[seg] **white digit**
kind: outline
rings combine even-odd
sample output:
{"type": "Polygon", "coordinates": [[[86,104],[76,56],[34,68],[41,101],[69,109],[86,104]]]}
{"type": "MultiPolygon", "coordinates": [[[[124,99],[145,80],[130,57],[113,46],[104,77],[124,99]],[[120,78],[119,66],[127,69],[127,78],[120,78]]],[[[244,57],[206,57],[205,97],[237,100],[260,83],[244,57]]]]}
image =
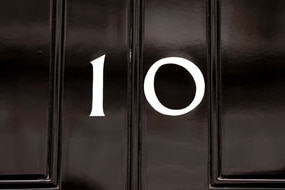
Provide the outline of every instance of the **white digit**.
{"type": "Polygon", "coordinates": [[[92,61],[91,62],[93,69],[93,81],[92,100],[92,110],[90,114],[90,117],[95,116],[105,116],[103,108],[103,73],[104,67],[105,55],[102,56],[92,61]]]}
{"type": "Polygon", "coordinates": [[[193,63],[190,61],[186,59],[177,57],[170,57],[168,58],[164,58],[154,63],[149,70],[146,75],[144,83],[144,91],[146,98],[151,106],[157,111],[162,114],[172,116],[177,116],[185,114],[196,108],[199,105],[203,98],[205,91],[205,83],[203,75],[199,68],[193,63]],[[170,109],[161,104],[156,95],[154,87],[154,80],[157,70],[162,66],[169,64],[174,64],[182,67],[186,69],[192,76],[194,80],[196,87],[196,91],[195,96],[193,100],[186,108],[180,109],[170,109]]]}

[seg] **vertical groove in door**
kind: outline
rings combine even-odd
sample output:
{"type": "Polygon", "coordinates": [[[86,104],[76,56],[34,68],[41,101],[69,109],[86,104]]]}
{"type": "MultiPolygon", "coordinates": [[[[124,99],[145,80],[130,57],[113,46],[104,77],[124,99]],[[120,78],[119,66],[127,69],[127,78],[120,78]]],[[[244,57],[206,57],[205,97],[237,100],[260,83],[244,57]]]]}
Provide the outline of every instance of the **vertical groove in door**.
{"type": "Polygon", "coordinates": [[[211,47],[210,58],[211,59],[210,64],[210,75],[211,85],[210,89],[211,93],[211,99],[210,103],[211,109],[210,115],[211,119],[210,130],[210,150],[211,148],[210,157],[211,163],[210,179],[212,184],[215,183],[220,173],[220,169],[219,138],[219,128],[218,130],[219,122],[219,84],[219,75],[220,77],[219,70],[220,72],[219,65],[219,38],[218,40],[219,34],[219,25],[218,4],[218,0],[210,0],[210,30],[211,36],[210,43],[211,47]]]}
{"type": "Polygon", "coordinates": [[[50,85],[50,90],[49,94],[50,98],[49,117],[49,131],[48,144],[49,146],[47,163],[48,167],[47,172],[51,180],[54,185],[58,185],[60,180],[60,174],[61,152],[61,112],[62,100],[63,72],[64,38],[64,28],[65,0],[53,0],[51,3],[52,9],[51,25],[53,26],[51,32],[52,33],[51,48],[50,85]]]}
{"type": "Polygon", "coordinates": [[[208,184],[211,188],[212,180],[212,140],[211,142],[212,134],[212,125],[211,121],[212,115],[212,92],[213,88],[212,79],[212,54],[213,50],[212,43],[213,45],[212,38],[212,33],[213,33],[212,29],[213,21],[213,17],[212,12],[213,14],[212,7],[213,1],[211,0],[207,0],[207,8],[206,12],[207,16],[207,27],[206,25],[207,31],[207,56],[208,68],[207,73],[208,71],[208,77],[207,81],[209,85],[208,92],[209,105],[208,106],[209,111],[208,136],[208,184]]]}
{"type": "Polygon", "coordinates": [[[58,53],[56,58],[58,63],[57,68],[57,74],[58,72],[56,83],[55,85],[58,86],[58,90],[57,95],[58,106],[57,110],[58,110],[57,116],[58,128],[57,130],[58,132],[57,136],[58,140],[58,145],[57,155],[58,153],[57,165],[55,166],[53,171],[56,171],[57,175],[55,176],[54,177],[57,182],[57,185],[59,189],[61,189],[62,181],[62,144],[63,140],[62,139],[63,125],[62,121],[63,101],[63,95],[64,77],[64,73],[65,51],[65,41],[66,27],[65,23],[66,19],[66,6],[67,0],[59,0],[58,3],[59,9],[57,17],[57,25],[56,38],[57,40],[55,46],[57,51],[56,52],[58,53]]]}
{"type": "Polygon", "coordinates": [[[129,126],[128,145],[129,149],[128,162],[128,190],[137,190],[141,189],[140,178],[141,180],[141,132],[140,109],[140,104],[142,96],[142,91],[141,93],[143,79],[142,78],[142,51],[143,25],[143,0],[130,0],[129,11],[130,9],[129,24],[129,71],[128,75],[129,103],[129,126]]]}
{"type": "Polygon", "coordinates": [[[127,167],[126,186],[126,190],[131,190],[132,188],[132,180],[133,182],[132,176],[133,162],[133,158],[132,154],[134,150],[133,141],[133,134],[132,136],[133,130],[133,125],[132,123],[134,119],[132,118],[133,116],[133,91],[132,87],[134,82],[133,81],[133,31],[134,9],[133,11],[134,4],[134,0],[129,0],[129,4],[128,27],[128,35],[129,45],[128,72],[128,93],[127,91],[128,97],[128,140],[127,147],[128,145],[127,156],[127,167]]]}

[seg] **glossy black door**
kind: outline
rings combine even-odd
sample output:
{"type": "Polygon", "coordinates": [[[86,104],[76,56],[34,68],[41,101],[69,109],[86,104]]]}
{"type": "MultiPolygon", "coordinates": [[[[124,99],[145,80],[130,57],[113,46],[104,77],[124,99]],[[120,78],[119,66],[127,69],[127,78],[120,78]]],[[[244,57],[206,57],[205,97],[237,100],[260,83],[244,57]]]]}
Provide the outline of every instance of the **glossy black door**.
{"type": "MultiPolygon", "coordinates": [[[[285,56],[285,4],[284,0],[130,0],[107,0],[103,1],[91,0],[12,0],[0,2],[0,62],[1,66],[0,85],[0,189],[52,189],[75,190],[186,190],[225,189],[285,189],[284,110],[285,79],[283,73],[285,56]],[[156,61],[170,57],[183,58],[195,64],[203,76],[205,87],[201,102],[194,110],[178,116],[171,116],[158,112],[147,98],[148,88],[144,89],[145,77],[156,61]],[[105,55],[103,75],[103,107],[105,116],[90,116],[92,105],[92,96],[93,68],[90,62],[105,55]]],[[[156,95],[161,104],[170,109],[181,109],[189,105],[196,96],[197,88],[194,76],[182,67],[172,63],[160,67],[154,77],[154,87],[156,95]]]]}

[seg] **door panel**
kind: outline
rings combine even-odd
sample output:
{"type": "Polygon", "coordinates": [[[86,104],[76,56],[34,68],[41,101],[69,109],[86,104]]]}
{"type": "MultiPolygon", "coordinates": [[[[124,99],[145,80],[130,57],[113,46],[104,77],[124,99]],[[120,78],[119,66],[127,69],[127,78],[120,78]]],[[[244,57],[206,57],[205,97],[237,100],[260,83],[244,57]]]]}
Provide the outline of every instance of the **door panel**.
{"type": "Polygon", "coordinates": [[[285,93],[284,82],[285,80],[283,71],[285,68],[284,60],[285,38],[284,32],[285,28],[284,16],[285,14],[284,1],[278,0],[271,1],[261,0],[256,1],[250,0],[219,0],[217,5],[219,12],[218,38],[220,39],[217,43],[218,45],[220,58],[217,63],[217,70],[218,102],[217,104],[218,116],[214,121],[218,123],[217,128],[219,136],[214,136],[212,141],[217,141],[218,149],[215,155],[216,159],[220,159],[215,163],[218,167],[216,183],[224,183],[233,185],[269,187],[274,186],[284,186],[284,168],[285,164],[284,137],[284,107],[283,94],[285,93]]]}
{"type": "Polygon", "coordinates": [[[65,75],[64,110],[65,136],[65,166],[63,184],[63,189],[88,189],[117,190],[126,188],[127,177],[128,109],[128,69],[129,57],[128,24],[129,4],[127,0],[117,0],[97,1],[89,0],[82,2],[82,0],[71,0],[67,2],[67,21],[65,75]],[[105,55],[103,96],[104,117],[90,117],[92,102],[92,66],[90,62],[102,56],[105,55]]]}
{"type": "Polygon", "coordinates": [[[58,104],[57,97],[58,87],[54,85],[55,81],[57,63],[55,59],[54,33],[57,22],[55,18],[56,14],[57,3],[52,1],[46,0],[40,1],[32,0],[22,1],[13,0],[9,1],[1,2],[0,11],[0,62],[1,66],[0,77],[0,146],[1,153],[0,160],[0,188],[25,187],[51,187],[56,186],[57,182],[56,177],[57,173],[58,147],[58,141],[57,134],[59,133],[57,112],[58,104]]]}
{"type": "MultiPolygon", "coordinates": [[[[165,190],[180,189],[207,189],[207,161],[208,147],[207,142],[208,132],[208,98],[206,93],[201,103],[197,108],[190,112],[180,116],[170,116],[164,115],[154,110],[145,97],[142,88],[141,93],[141,119],[142,143],[141,147],[142,151],[142,179],[141,184],[143,190],[156,190],[161,189],[165,190]]],[[[143,57],[142,68],[143,78],[154,63],[162,58],[171,57],[181,57],[189,60],[195,64],[202,72],[207,82],[207,77],[206,14],[207,6],[206,1],[188,0],[189,1],[159,0],[144,0],[144,11],[143,57]]],[[[195,95],[196,90],[193,78],[184,68],[176,65],[171,64],[162,66],[156,73],[154,84],[156,93],[158,98],[163,105],[172,109],[181,109],[188,106],[192,101],[195,95]]],[[[206,83],[206,92],[208,87],[206,83]]]]}
{"type": "Polygon", "coordinates": [[[1,127],[1,140],[0,145],[8,149],[0,159],[0,164],[1,172],[7,175],[20,174],[46,174],[47,133],[48,121],[48,100],[50,41],[49,28],[49,1],[44,1],[40,4],[33,1],[28,2],[35,5],[31,7],[23,8],[21,3],[16,3],[11,1],[1,6],[1,14],[0,18],[1,28],[1,86],[1,127]],[[34,11],[36,16],[31,17],[27,12],[34,11]],[[31,118],[37,118],[36,120],[31,118]]]}

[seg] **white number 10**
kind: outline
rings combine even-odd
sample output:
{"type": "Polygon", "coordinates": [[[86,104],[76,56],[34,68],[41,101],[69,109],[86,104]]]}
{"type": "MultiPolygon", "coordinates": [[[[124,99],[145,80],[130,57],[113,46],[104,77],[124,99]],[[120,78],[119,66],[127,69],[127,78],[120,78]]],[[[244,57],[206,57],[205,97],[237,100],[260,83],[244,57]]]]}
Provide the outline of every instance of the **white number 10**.
{"type": "MultiPolygon", "coordinates": [[[[164,115],[173,116],[177,116],[185,114],[191,111],[197,107],[201,102],[204,96],[205,92],[205,83],[203,75],[199,68],[195,64],[188,60],[183,58],[177,57],[167,57],[169,58],[164,58],[154,63],[148,71],[145,78],[144,85],[144,90],[145,96],[150,105],[158,112],[164,115]],[[154,84],[155,75],[160,67],[168,64],[174,64],[182,67],[188,71],[192,76],[194,80],[196,87],[196,91],[195,96],[192,102],[186,107],[182,109],[170,109],[161,104],[155,93],[154,84]]],[[[93,80],[92,103],[92,110],[90,116],[105,116],[103,108],[103,74],[105,55],[104,55],[96,59],[91,62],[93,69],[93,80]]]]}

